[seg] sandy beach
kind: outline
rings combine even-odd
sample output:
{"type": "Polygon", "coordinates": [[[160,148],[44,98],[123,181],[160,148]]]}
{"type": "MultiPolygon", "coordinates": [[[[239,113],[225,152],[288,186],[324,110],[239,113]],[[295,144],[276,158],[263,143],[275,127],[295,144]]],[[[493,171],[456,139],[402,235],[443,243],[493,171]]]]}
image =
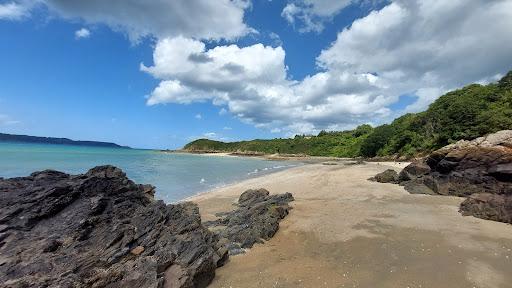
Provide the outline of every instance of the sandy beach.
{"type": "Polygon", "coordinates": [[[420,287],[479,287],[512,287],[512,225],[462,216],[457,211],[462,198],[441,196],[411,195],[398,185],[369,182],[368,178],[389,168],[399,170],[408,163],[368,163],[364,165],[345,165],[341,163],[337,165],[311,164],[248,180],[187,199],[198,203],[202,215],[206,220],[215,218],[214,213],[233,209],[233,204],[242,192],[250,188],[266,188],[272,193],[291,192],[296,200],[292,202],[293,210],[281,223],[279,232],[267,243],[256,246],[245,254],[231,257],[228,263],[216,272],[217,276],[210,287],[420,287]]]}
{"type": "Polygon", "coordinates": [[[256,158],[268,160],[276,160],[299,161],[303,163],[320,163],[328,161],[351,161],[351,158],[345,158],[322,156],[310,156],[306,155],[284,154],[243,153],[223,152],[204,152],[180,150],[171,151],[165,150],[160,150],[161,153],[176,154],[195,155],[207,157],[229,157],[256,158]]]}

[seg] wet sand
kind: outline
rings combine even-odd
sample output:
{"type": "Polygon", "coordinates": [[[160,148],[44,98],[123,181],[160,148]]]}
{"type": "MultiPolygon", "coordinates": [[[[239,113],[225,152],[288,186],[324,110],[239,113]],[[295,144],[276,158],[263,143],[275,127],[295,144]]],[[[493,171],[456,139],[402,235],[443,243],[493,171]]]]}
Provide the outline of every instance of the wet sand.
{"type": "Polygon", "coordinates": [[[365,165],[330,165],[312,164],[245,181],[196,196],[190,199],[199,204],[201,213],[205,219],[215,218],[214,213],[230,210],[240,194],[248,188],[265,188],[274,193],[292,192],[296,200],[291,204],[294,208],[288,217],[281,222],[280,229],[274,238],[264,244],[257,245],[245,254],[231,257],[228,263],[217,271],[217,275],[211,287],[412,287],[455,287],[512,287],[512,225],[462,216],[458,212],[458,207],[463,198],[440,196],[410,195],[399,185],[375,183],[365,180],[389,168],[398,170],[406,163],[369,163],[365,165]]]}

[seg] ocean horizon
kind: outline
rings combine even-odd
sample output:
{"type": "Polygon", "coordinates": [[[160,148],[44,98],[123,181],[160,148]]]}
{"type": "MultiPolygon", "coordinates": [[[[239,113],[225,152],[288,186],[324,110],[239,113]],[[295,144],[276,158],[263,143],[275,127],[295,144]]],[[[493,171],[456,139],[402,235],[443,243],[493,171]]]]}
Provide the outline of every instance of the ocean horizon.
{"type": "Polygon", "coordinates": [[[0,142],[0,177],[7,178],[27,176],[36,171],[51,169],[73,174],[81,174],[96,166],[103,165],[113,165],[122,169],[130,179],[140,184],[151,184],[157,188],[155,197],[167,203],[173,203],[187,198],[191,196],[240,181],[278,171],[295,166],[302,165],[298,162],[293,161],[277,161],[245,157],[225,157],[179,153],[166,153],[155,150],[83,146],[55,144],[11,142],[0,142]]]}

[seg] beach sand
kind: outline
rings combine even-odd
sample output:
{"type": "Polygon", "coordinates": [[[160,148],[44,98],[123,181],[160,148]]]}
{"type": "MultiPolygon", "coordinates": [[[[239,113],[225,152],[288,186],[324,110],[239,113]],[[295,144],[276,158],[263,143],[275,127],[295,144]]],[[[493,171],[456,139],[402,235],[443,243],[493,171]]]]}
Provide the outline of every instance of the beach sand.
{"type": "Polygon", "coordinates": [[[389,168],[398,170],[407,163],[368,163],[364,165],[327,165],[315,164],[298,167],[231,185],[189,199],[199,204],[201,213],[205,219],[213,219],[216,212],[231,210],[239,195],[248,188],[265,188],[274,193],[292,192],[296,200],[292,202],[293,210],[280,224],[280,229],[274,238],[264,244],[259,244],[242,255],[232,256],[227,264],[219,269],[211,287],[394,287],[450,288],[461,287],[512,287],[512,225],[462,216],[457,211],[462,198],[441,196],[411,195],[398,185],[371,182],[366,179],[389,168]]]}

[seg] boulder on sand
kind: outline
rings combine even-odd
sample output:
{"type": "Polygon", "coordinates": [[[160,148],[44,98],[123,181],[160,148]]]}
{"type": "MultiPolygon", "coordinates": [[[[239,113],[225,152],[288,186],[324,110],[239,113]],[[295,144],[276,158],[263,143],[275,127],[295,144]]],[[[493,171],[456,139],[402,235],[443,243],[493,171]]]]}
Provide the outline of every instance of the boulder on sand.
{"type": "Polygon", "coordinates": [[[397,183],[398,181],[398,174],[395,170],[391,169],[389,169],[385,171],[378,174],[373,177],[369,178],[368,180],[377,182],[382,183],[397,183]]]}
{"type": "Polygon", "coordinates": [[[512,197],[508,197],[503,195],[492,194],[486,193],[478,193],[470,196],[463,202],[461,204],[460,208],[460,212],[464,215],[469,215],[484,219],[492,220],[501,222],[512,223],[512,197]]]}
{"type": "Polygon", "coordinates": [[[461,204],[461,212],[465,215],[472,215],[476,217],[509,223],[512,223],[512,130],[505,130],[469,141],[463,140],[451,145],[446,146],[434,152],[425,158],[415,161],[401,171],[399,178],[400,185],[412,193],[421,193],[470,197],[461,204]]]}
{"type": "Polygon", "coordinates": [[[262,189],[254,190],[250,189],[241,194],[238,201],[238,208],[233,211],[219,214],[220,218],[214,221],[206,222],[205,225],[217,233],[218,237],[224,239],[228,242],[229,252],[232,255],[243,253],[243,248],[250,248],[256,243],[261,243],[265,240],[272,238],[279,228],[279,223],[289,212],[291,208],[288,204],[295,199],[290,193],[270,195],[269,191],[262,189]]]}

